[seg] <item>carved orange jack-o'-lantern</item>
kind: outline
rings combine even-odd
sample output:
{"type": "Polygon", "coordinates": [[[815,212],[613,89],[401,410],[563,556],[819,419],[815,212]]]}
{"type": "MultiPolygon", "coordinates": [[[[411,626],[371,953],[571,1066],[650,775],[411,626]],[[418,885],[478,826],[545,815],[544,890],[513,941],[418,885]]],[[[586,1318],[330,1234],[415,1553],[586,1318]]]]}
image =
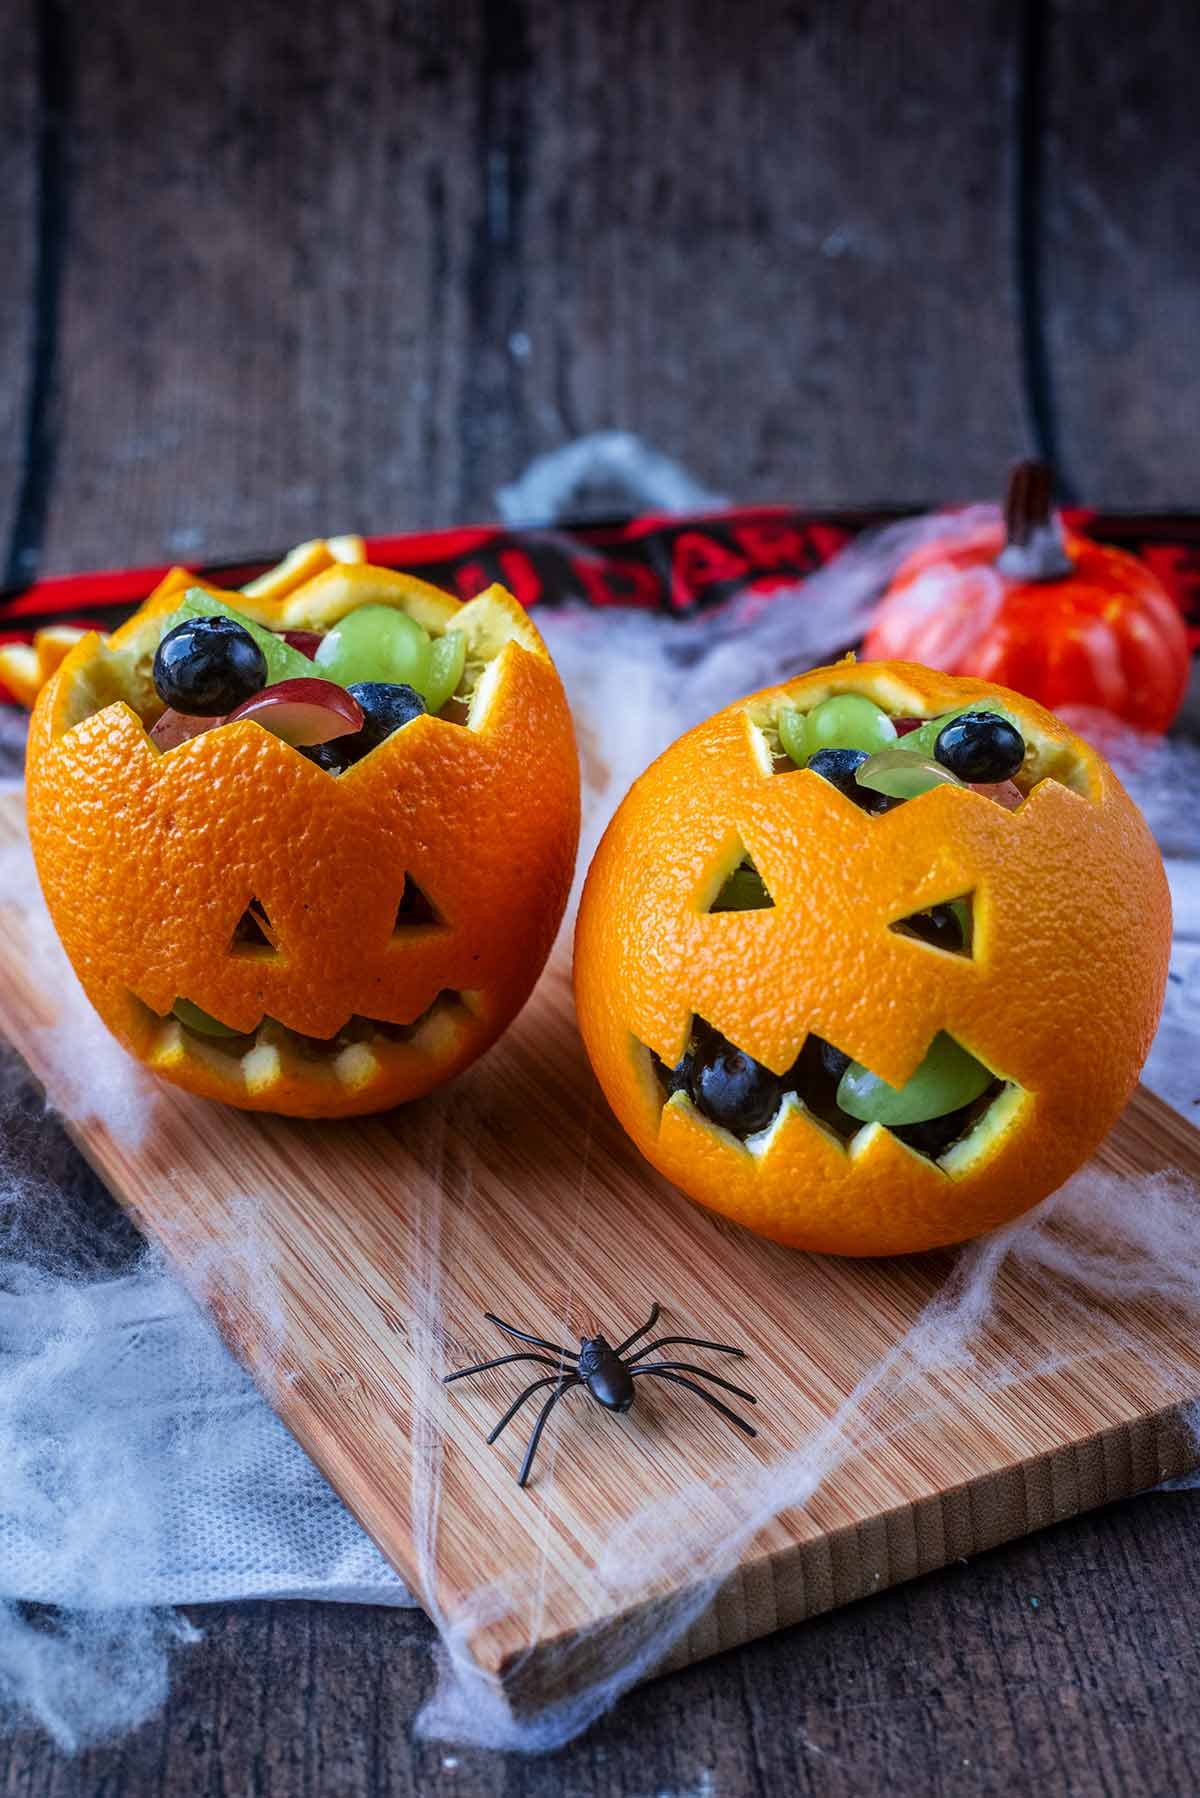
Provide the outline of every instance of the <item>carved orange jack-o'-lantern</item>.
{"type": "Polygon", "coordinates": [[[247,1108],[315,1117],[374,1111],[427,1092],[469,1064],[498,1037],[528,996],[554,939],[568,892],[578,831],[578,768],[566,696],[537,630],[511,596],[496,587],[465,606],[419,580],[327,556],[247,592],[220,596],[243,615],[278,631],[324,631],[361,605],[399,607],[435,637],[458,630],[467,642],[455,716],[419,716],[336,777],[251,720],[228,722],[161,753],[147,732],[163,709],[149,672],[164,620],[196,580],[179,570],[108,643],[92,633],[72,649],[39,697],[31,725],[27,777],[29,833],[50,913],[87,994],[119,1041],[150,1068],[194,1092],[247,1108]]]}
{"type": "Polygon", "coordinates": [[[900,663],[840,664],[732,706],[682,737],[634,784],[600,845],[586,883],[577,927],[575,977],[579,1022],[595,1071],[620,1121],[649,1162],[702,1204],[789,1246],[853,1255],[907,1252],[959,1241],[1009,1220],[1053,1190],[1083,1162],[1117,1117],[1137,1078],[1161,1009],[1170,939],[1170,903],[1160,857],[1144,821],[1102,759],[1035,703],[991,686],[900,663]],[[933,718],[971,702],[1000,704],[1024,737],[1026,753],[1011,811],[970,786],[940,785],[873,817],[817,773],[782,755],[778,727],[784,707],[804,713],[836,694],[866,695],[893,718],[933,718]],[[826,1061],[838,1074],[850,1063],[882,1091],[913,1092],[918,1069],[949,1065],[984,1070],[948,1141],[930,1151],[921,1131],[855,1121],[834,1102],[826,1061]],[[741,1135],[703,1114],[696,1089],[677,1078],[700,1034],[730,1061],[751,1062],[777,1085],[778,1105],[741,1135]],[[912,927],[953,912],[969,924],[950,949],[912,927]],[[761,887],[753,909],[740,909],[736,894],[749,862],[761,887]]]}

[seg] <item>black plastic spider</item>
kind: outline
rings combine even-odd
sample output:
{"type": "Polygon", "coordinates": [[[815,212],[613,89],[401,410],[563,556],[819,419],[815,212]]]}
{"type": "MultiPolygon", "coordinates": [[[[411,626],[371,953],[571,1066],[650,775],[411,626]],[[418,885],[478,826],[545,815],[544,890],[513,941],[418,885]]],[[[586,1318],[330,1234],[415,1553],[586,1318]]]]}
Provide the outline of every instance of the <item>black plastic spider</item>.
{"type": "MultiPolygon", "coordinates": [[[[622,1414],[632,1407],[635,1395],[634,1380],[641,1375],[655,1375],[687,1388],[751,1438],[757,1433],[749,1423],[685,1375],[696,1374],[753,1405],[756,1397],[697,1364],[677,1362],[634,1365],[650,1353],[669,1346],[693,1346],[743,1358],[745,1351],[732,1346],[684,1336],[666,1337],[646,1345],[626,1362],[625,1353],[653,1328],[660,1315],[661,1306],[655,1302],[647,1322],[614,1349],[602,1335],[581,1338],[578,1353],[522,1331],[487,1312],[484,1317],[508,1335],[559,1357],[555,1374],[532,1382],[516,1399],[486,1439],[492,1445],[533,1393],[550,1386],[555,1388],[543,1406],[530,1437],[518,1479],[519,1486],[526,1486],[543,1430],[553,1407],[569,1390],[582,1385],[600,1406],[622,1414]],[[575,1367],[569,1371],[564,1364],[574,1361],[575,1367]]],[[[486,1361],[444,1376],[444,1384],[518,1361],[535,1361],[554,1368],[557,1364],[544,1354],[521,1352],[486,1361]]]]}

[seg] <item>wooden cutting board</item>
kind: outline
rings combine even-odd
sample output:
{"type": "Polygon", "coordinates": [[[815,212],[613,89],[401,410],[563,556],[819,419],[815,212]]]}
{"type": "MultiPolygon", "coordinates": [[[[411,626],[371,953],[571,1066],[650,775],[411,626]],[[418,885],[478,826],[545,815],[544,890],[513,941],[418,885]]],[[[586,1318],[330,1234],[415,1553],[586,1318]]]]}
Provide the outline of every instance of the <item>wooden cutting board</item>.
{"type": "MultiPolygon", "coordinates": [[[[574,1030],[566,966],[560,958],[507,1038],[449,1094],[381,1118],[324,1126],[223,1111],[162,1086],[136,1150],[93,1123],[74,1131],[86,1156],[207,1301],[269,1400],[424,1604],[452,1621],[479,1587],[495,1584],[510,1600],[465,1632],[471,1655],[522,1699],[572,1689],[603,1660],[609,1625],[684,1587],[695,1572],[676,1564],[628,1585],[629,1553],[612,1548],[641,1507],[686,1488],[701,1490],[795,1454],[903,1332],[954,1263],[946,1253],[877,1264],[806,1257],[756,1240],[689,1205],[644,1165],[606,1112],[574,1030]],[[744,1344],[747,1362],[698,1355],[759,1394],[757,1440],[748,1442],[679,1388],[643,1380],[634,1412],[614,1419],[577,1393],[560,1405],[529,1491],[514,1483],[529,1424],[517,1424],[491,1449],[484,1438],[512,1397],[543,1368],[515,1365],[444,1389],[440,1373],[509,1347],[480,1316],[486,1308],[564,1343],[590,1323],[619,1338],[658,1300],[665,1330],[744,1344]],[[424,1417],[443,1444],[441,1503],[432,1550],[422,1557],[410,1490],[411,1437],[424,1417]],[[439,1303],[445,1340],[429,1328],[439,1303]]],[[[1179,1319],[1132,1304],[1078,1311],[1009,1269],[976,1366],[1012,1356],[1027,1374],[1002,1390],[984,1391],[970,1366],[939,1375],[932,1412],[928,1387],[888,1398],[882,1439],[841,1461],[815,1494],[762,1527],[663,1665],[697,1659],[1187,1470],[1199,1458],[1179,1414],[1200,1388],[1200,1347],[1179,1319]]],[[[54,999],[36,983],[25,920],[9,912],[0,935],[0,1025],[44,1080],[54,999]]],[[[1142,1089],[1094,1165],[1126,1172],[1176,1165],[1200,1176],[1200,1134],[1142,1089]]],[[[0,845],[21,837],[19,801],[0,803],[0,845]]]]}

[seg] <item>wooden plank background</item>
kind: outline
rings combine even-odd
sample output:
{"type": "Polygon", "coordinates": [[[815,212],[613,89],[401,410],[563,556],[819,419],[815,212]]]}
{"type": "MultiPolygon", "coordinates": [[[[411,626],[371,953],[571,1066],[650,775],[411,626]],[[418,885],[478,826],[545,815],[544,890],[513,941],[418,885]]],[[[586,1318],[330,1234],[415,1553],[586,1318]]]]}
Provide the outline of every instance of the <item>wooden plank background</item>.
{"type": "MultiPolygon", "coordinates": [[[[339,0],[208,1],[8,0],[0,11],[0,175],[7,256],[0,291],[0,531],[10,580],[84,566],[251,551],[331,528],[395,529],[491,514],[494,490],[538,451],[602,426],[634,429],[730,496],[821,503],[915,502],[981,494],[1013,453],[1050,440],[1080,499],[1146,507],[1200,505],[1200,216],[1194,203],[1196,9],[1170,0],[1148,12],[1112,1],[781,0],[339,0]]],[[[1197,1726],[1193,1494],[1157,1495],[1074,1523],[650,1686],[563,1754],[527,1764],[412,1742],[410,1718],[429,1681],[429,1629],[420,1617],[306,1605],[235,1607],[196,1614],[207,1637],[182,1663],[166,1713],[127,1742],[68,1763],[31,1730],[0,1741],[2,1798],[182,1798],[182,1794],[570,1794],[913,1793],[1160,1793],[1191,1790],[1197,1726]]],[[[62,1139],[42,1125],[35,1151],[69,1183],[88,1180],[62,1139]]]]}
{"type": "Polygon", "coordinates": [[[683,458],[718,492],[820,503],[966,498],[991,489],[1045,407],[1073,490],[1105,505],[1195,503],[1198,225],[1188,183],[1194,15],[1162,6],[1151,25],[1109,0],[1012,7],[999,0],[826,4],[552,4],[550,0],[352,0],[263,5],[9,0],[0,22],[6,93],[0,139],[9,256],[0,307],[0,525],[18,523],[9,569],[50,571],[173,554],[243,553],[329,527],[388,529],[489,515],[495,489],[535,453],[591,428],[626,426],[683,458]],[[1040,70],[1038,156],[1019,156],[1024,40],[1040,70]],[[1016,265],[1024,243],[1041,309],[1031,320],[1016,265]],[[1031,209],[1013,203],[1026,162],[1035,181],[1031,209]]]}

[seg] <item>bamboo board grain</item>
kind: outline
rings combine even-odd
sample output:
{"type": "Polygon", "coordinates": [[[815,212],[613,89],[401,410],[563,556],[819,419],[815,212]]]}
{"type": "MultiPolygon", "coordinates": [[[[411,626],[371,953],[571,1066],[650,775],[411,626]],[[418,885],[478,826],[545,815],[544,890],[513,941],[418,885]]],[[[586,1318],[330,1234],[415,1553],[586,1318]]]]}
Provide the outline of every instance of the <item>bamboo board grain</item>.
{"type": "MultiPolygon", "coordinates": [[[[651,1174],[605,1111],[575,1033],[565,963],[558,959],[508,1038],[448,1095],[377,1119],[323,1126],[222,1111],[163,1086],[136,1149],[93,1122],[73,1132],[88,1158],[200,1293],[273,1405],[402,1575],[445,1618],[488,1582],[536,1594],[468,1633],[471,1654],[523,1698],[563,1691],[585,1676],[622,1610],[596,1571],[613,1536],[647,1503],[698,1479],[719,1482],[753,1458],[766,1467],[803,1444],[893,1343],[947,1274],[948,1255],[856,1264],[799,1255],[756,1240],[693,1207],[651,1174]],[[446,1390],[437,1374],[505,1349],[480,1318],[485,1307],[562,1341],[562,1322],[630,1330],[659,1298],[670,1331],[742,1342],[753,1359],[739,1365],[760,1397],[760,1438],[750,1445],[682,1393],[643,1386],[635,1413],[620,1421],[568,1400],[536,1486],[523,1494],[512,1479],[524,1432],[487,1447],[487,1430],[527,1377],[519,1365],[446,1390]],[[413,1417],[433,1401],[445,1432],[441,1514],[430,1584],[423,1591],[409,1480],[413,1417]],[[445,1342],[428,1338],[430,1281],[437,1287],[445,1342]]],[[[898,1402],[884,1441],[842,1462],[806,1504],[780,1514],[750,1541],[735,1571],[665,1663],[681,1665],[1188,1470],[1198,1459],[1181,1411],[1200,1390],[1200,1348],[1179,1320],[1134,1304],[1072,1316],[1010,1269],[1001,1279],[994,1336],[980,1354],[1017,1351],[1031,1375],[1014,1388],[984,1392],[968,1367],[942,1377],[952,1399],[933,1416],[898,1402]]],[[[0,937],[0,1025],[42,1079],[48,1078],[54,997],[39,988],[25,919],[8,911],[0,937]]],[[[1141,1089],[1095,1164],[1127,1172],[1177,1166],[1200,1176],[1200,1133],[1141,1089]]],[[[0,798],[0,849],[23,837],[18,798],[0,798]]],[[[635,1612],[673,1589],[670,1576],[636,1594],[635,1612]]]]}

